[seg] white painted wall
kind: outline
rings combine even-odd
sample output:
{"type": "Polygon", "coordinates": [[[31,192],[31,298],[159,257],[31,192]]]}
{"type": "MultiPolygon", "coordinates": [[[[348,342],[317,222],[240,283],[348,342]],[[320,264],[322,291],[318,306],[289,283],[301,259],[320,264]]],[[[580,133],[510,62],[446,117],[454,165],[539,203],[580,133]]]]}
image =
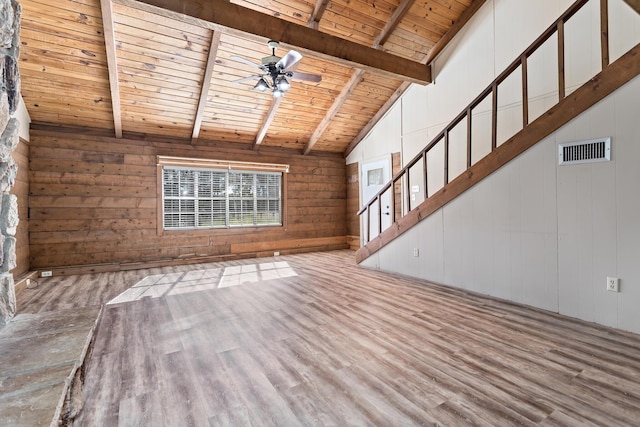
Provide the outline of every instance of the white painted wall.
{"type": "Polygon", "coordinates": [[[400,152],[402,135],[401,124],[401,103],[396,103],[378,123],[366,137],[366,143],[361,143],[349,154],[347,161],[347,165],[358,162],[361,164],[384,157],[388,157],[390,153],[400,152]]]}
{"type": "Polygon", "coordinates": [[[19,121],[20,125],[19,135],[23,139],[29,142],[29,130],[31,121],[30,117],[23,100],[21,95],[20,99],[15,115],[19,121]]]}
{"type": "Polygon", "coordinates": [[[578,117],[510,163],[420,223],[412,230],[364,261],[361,265],[413,276],[538,307],[585,320],[640,333],[640,214],[640,197],[637,192],[640,180],[640,124],[636,112],[640,110],[640,76],[578,117]],[[608,162],[567,166],[557,166],[557,147],[560,143],[604,137],[612,136],[612,161],[608,162]],[[607,292],[605,286],[606,276],[620,277],[621,293],[607,292]],[[419,257],[412,257],[414,247],[419,249],[419,257]]]}
{"type": "MultiPolygon", "coordinates": [[[[438,211],[363,263],[367,266],[400,273],[495,296],[583,319],[640,333],[640,252],[640,198],[636,189],[640,182],[640,122],[636,114],[640,107],[640,77],[631,82],[438,211]],[[604,136],[613,137],[613,159],[610,163],[557,167],[557,144],[604,136]],[[605,276],[621,277],[621,292],[616,294],[605,291],[605,276]],[[412,257],[414,247],[419,249],[420,257],[412,257]]],[[[489,0],[435,62],[435,84],[424,87],[414,86],[400,100],[400,111],[392,117],[401,123],[380,123],[359,146],[357,156],[349,156],[348,163],[367,157],[369,152],[380,156],[386,142],[372,136],[385,134],[380,126],[390,126],[400,133],[402,158],[404,165],[568,7],[573,1],[554,1],[489,0]]],[[[586,30],[597,28],[599,2],[591,0],[591,5],[581,13],[567,30],[568,40],[580,54],[567,57],[568,91],[573,90],[599,70],[599,40],[586,30]]],[[[640,18],[621,0],[610,0],[610,46],[612,61],[640,41],[640,18]]],[[[557,85],[554,71],[556,48],[551,42],[528,64],[545,77],[531,83],[530,92],[534,97],[529,109],[539,114],[554,101],[557,85]]],[[[509,118],[511,108],[521,107],[506,100],[501,114],[509,118]]],[[[479,147],[474,160],[485,154],[479,147]]]]}

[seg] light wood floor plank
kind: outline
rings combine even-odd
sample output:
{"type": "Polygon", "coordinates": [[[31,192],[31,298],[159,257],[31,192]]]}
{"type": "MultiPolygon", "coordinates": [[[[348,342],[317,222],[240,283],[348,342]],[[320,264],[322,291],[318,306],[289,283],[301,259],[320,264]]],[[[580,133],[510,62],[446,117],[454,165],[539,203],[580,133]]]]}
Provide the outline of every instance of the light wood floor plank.
{"type": "Polygon", "coordinates": [[[285,425],[290,426],[335,425],[545,425],[636,425],[640,419],[640,336],[455,289],[361,268],[353,263],[353,252],[338,251],[263,259],[238,261],[51,279],[28,296],[33,311],[104,304],[143,279],[158,284],[142,299],[119,297],[121,302],[105,306],[85,378],[85,406],[74,425],[285,425]],[[291,274],[278,276],[277,262],[291,274]]]}

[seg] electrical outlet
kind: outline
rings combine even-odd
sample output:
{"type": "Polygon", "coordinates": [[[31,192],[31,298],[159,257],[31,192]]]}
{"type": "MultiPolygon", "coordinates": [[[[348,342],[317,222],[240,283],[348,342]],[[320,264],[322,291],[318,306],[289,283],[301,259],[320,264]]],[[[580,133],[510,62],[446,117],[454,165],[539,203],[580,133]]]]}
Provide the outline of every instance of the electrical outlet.
{"type": "Polygon", "coordinates": [[[619,278],[607,277],[607,291],[615,292],[619,292],[619,278]]]}
{"type": "Polygon", "coordinates": [[[274,257],[280,256],[280,252],[279,251],[275,251],[274,253],[274,257]]]}
{"type": "Polygon", "coordinates": [[[415,257],[419,257],[419,250],[418,248],[414,248],[413,251],[413,256],[415,257]]]}
{"type": "Polygon", "coordinates": [[[41,277],[52,277],[52,271],[42,271],[41,273],[41,277]]]}

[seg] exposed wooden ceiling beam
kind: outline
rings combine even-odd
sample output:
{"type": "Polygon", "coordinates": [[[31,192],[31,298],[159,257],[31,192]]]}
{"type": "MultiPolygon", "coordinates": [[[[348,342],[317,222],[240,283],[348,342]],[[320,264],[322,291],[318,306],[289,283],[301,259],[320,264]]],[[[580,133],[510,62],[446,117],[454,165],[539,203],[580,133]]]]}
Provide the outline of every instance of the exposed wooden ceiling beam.
{"type": "Polygon", "coordinates": [[[636,11],[636,13],[640,14],[640,0],[624,0],[632,9],[636,11]]]}
{"type": "Polygon", "coordinates": [[[116,138],[122,138],[122,124],[120,98],[119,81],[117,65],[114,27],[113,14],[111,0],[100,0],[104,33],[105,45],[107,57],[107,62],[112,105],[114,125],[115,134],[116,138]]]}
{"type": "Polygon", "coordinates": [[[410,86],[409,82],[403,82],[394,92],[392,95],[378,111],[370,121],[361,130],[351,142],[343,154],[345,159],[355,148],[391,108],[395,103],[410,86]]]}
{"type": "Polygon", "coordinates": [[[333,104],[321,122],[316,128],[305,148],[303,154],[308,154],[324,132],[337,113],[356,87],[362,81],[362,77],[364,74],[364,70],[356,70],[348,81],[339,95],[335,100],[333,104]]]}
{"type": "MultiPolygon", "coordinates": [[[[449,29],[440,39],[429,52],[423,62],[429,66],[433,60],[446,46],[480,8],[484,4],[486,0],[474,0],[449,29]]],[[[410,86],[410,83],[405,81],[399,87],[383,106],[361,130],[352,141],[344,152],[344,157],[347,157],[366,136],[394,104],[410,86]]],[[[640,0],[624,0],[627,1],[636,1],[640,4],[640,0]]]]}
{"type": "Polygon", "coordinates": [[[445,33],[430,50],[427,56],[423,62],[429,66],[433,60],[446,46],[474,15],[480,8],[484,4],[486,0],[473,0],[471,4],[467,8],[445,33]]]}
{"type": "MultiPolygon", "coordinates": [[[[308,154],[319,139],[344,103],[362,80],[364,72],[362,69],[357,69],[353,74],[320,123],[316,128],[305,148],[303,154],[308,154]]],[[[403,0],[373,43],[373,48],[379,49],[385,43],[389,36],[409,10],[416,0],[403,0]]]]}
{"type": "Polygon", "coordinates": [[[124,5],[148,11],[155,14],[179,20],[215,30],[232,33],[239,30],[243,36],[254,35],[264,42],[264,38],[276,40],[283,44],[295,47],[303,53],[348,66],[420,84],[426,84],[431,81],[430,68],[421,63],[400,57],[322,32],[304,26],[233,4],[226,0],[113,0],[124,5]]]}
{"type": "Polygon", "coordinates": [[[263,141],[268,129],[270,126],[274,118],[279,106],[283,99],[284,98],[273,98],[273,101],[269,110],[268,111],[264,121],[257,135],[253,148],[256,150],[263,141]]]}
{"type": "Polygon", "coordinates": [[[317,0],[313,11],[308,21],[307,26],[315,30],[317,30],[320,21],[329,2],[329,0],[317,0]]]}
{"type": "Polygon", "coordinates": [[[221,35],[220,31],[213,31],[206,65],[201,88],[200,96],[194,122],[192,137],[194,139],[198,138],[201,127],[204,111],[209,90],[211,83],[214,66],[221,35]]]}
{"type": "Polygon", "coordinates": [[[403,0],[401,4],[398,6],[381,32],[376,38],[372,47],[377,48],[383,45],[388,39],[391,34],[395,29],[402,19],[408,12],[413,4],[414,4],[415,0],[403,0]]]}

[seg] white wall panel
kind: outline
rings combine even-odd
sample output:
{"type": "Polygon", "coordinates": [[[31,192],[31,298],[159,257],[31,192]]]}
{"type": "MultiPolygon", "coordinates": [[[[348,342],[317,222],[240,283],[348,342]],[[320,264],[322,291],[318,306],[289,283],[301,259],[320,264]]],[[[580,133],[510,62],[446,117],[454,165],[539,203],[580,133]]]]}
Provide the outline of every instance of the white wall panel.
{"type": "Polygon", "coordinates": [[[371,160],[386,156],[392,153],[401,152],[402,135],[401,126],[402,111],[400,102],[393,106],[356,148],[351,152],[347,158],[347,164],[358,162],[365,163],[371,160]]]}
{"type": "Polygon", "coordinates": [[[533,1],[511,0],[494,0],[495,18],[494,26],[495,36],[495,49],[496,53],[495,66],[495,72],[499,73],[504,69],[545,30],[572,4],[574,0],[537,0],[533,1]]]}
{"type": "MultiPolygon", "coordinates": [[[[421,222],[413,229],[365,261],[363,265],[411,275],[444,284],[488,294],[594,322],[640,333],[640,191],[640,76],[564,126],[498,171],[421,222]],[[612,162],[567,166],[557,166],[558,143],[612,136],[612,162]],[[620,277],[621,293],[606,292],[606,276],[620,277]],[[419,248],[420,257],[411,256],[414,247],[419,248]]],[[[571,4],[573,0],[528,2],[517,0],[488,0],[472,20],[436,60],[434,66],[435,84],[412,90],[402,99],[401,128],[404,165],[509,63],[571,4]]],[[[599,1],[591,0],[593,4],[567,28],[568,41],[579,53],[567,56],[568,84],[575,86],[599,70],[599,31],[585,32],[585,28],[597,29],[599,1]]],[[[557,102],[556,41],[554,37],[529,63],[531,120],[557,102]]],[[[613,59],[640,41],[640,19],[620,0],[609,0],[611,55],[613,59]]],[[[444,158],[439,146],[428,159],[430,195],[442,186],[443,169],[435,160],[444,158]]],[[[474,117],[473,140],[479,140],[490,128],[479,108],[474,117]]],[[[515,123],[520,117],[519,106],[510,109],[509,98],[514,92],[507,95],[500,114],[515,123]]],[[[454,141],[452,167],[457,172],[463,149],[454,141]]],[[[472,154],[474,163],[489,150],[479,145],[472,154]]]]}
{"type": "Polygon", "coordinates": [[[513,163],[507,166],[509,173],[509,190],[507,202],[509,206],[509,226],[511,261],[510,268],[511,292],[513,301],[523,303],[525,300],[523,269],[523,252],[522,211],[520,183],[523,178],[513,163]]]}
{"type": "Polygon", "coordinates": [[[598,163],[592,164],[590,172],[592,176],[593,224],[593,257],[592,284],[594,291],[594,321],[610,326],[617,326],[617,308],[618,294],[607,292],[605,286],[607,276],[615,277],[619,274],[617,264],[617,221],[616,190],[617,186],[616,177],[618,147],[624,145],[619,142],[615,113],[616,95],[607,99],[590,109],[588,113],[591,136],[595,138],[608,136],[612,137],[612,147],[614,155],[611,162],[598,163]]]}
{"type": "Polygon", "coordinates": [[[514,276],[512,273],[513,264],[519,259],[519,252],[514,251],[512,246],[512,216],[519,214],[511,209],[511,199],[510,194],[511,176],[514,172],[509,168],[503,168],[492,175],[494,178],[494,183],[491,194],[492,216],[493,225],[492,236],[493,255],[492,260],[493,282],[491,294],[503,299],[512,299],[512,288],[514,285],[514,276]]]}
{"type": "Polygon", "coordinates": [[[410,87],[401,98],[402,110],[402,134],[407,135],[425,128],[424,123],[428,120],[427,97],[427,86],[413,84],[410,87]]]}
{"type": "Polygon", "coordinates": [[[559,264],[559,281],[562,285],[559,290],[559,310],[570,316],[580,317],[580,297],[582,293],[580,288],[579,253],[581,242],[574,237],[580,235],[579,225],[576,220],[578,213],[578,196],[577,192],[578,184],[578,170],[574,168],[559,168],[557,188],[558,193],[564,195],[558,201],[558,250],[562,255],[562,260],[559,264]]]}
{"type": "Polygon", "coordinates": [[[617,262],[617,237],[616,232],[617,224],[615,220],[617,216],[616,197],[615,165],[607,163],[593,164],[591,171],[592,177],[593,222],[592,271],[591,283],[594,294],[594,322],[610,326],[617,326],[617,303],[618,295],[607,291],[605,285],[607,276],[618,277],[617,262]]]}
{"type": "Polygon", "coordinates": [[[415,277],[419,275],[421,268],[421,258],[413,256],[413,248],[419,248],[418,233],[405,233],[400,237],[401,241],[397,251],[389,254],[379,259],[379,269],[386,271],[402,271],[402,274],[410,275],[415,277]]]}
{"type": "Polygon", "coordinates": [[[491,137],[492,133],[491,112],[491,96],[487,96],[476,108],[472,109],[472,133],[471,137],[472,143],[472,164],[474,164],[491,152],[491,137]]]}
{"type": "Polygon", "coordinates": [[[613,157],[616,165],[616,216],[615,220],[617,232],[617,273],[621,281],[621,293],[614,294],[618,305],[618,328],[640,332],[640,317],[639,313],[640,301],[640,151],[640,122],[638,116],[640,93],[640,77],[636,77],[624,91],[618,91],[614,99],[613,107],[615,119],[615,136],[613,157]]]}
{"type": "Polygon", "coordinates": [[[420,226],[415,234],[417,234],[418,238],[420,253],[420,263],[421,267],[419,273],[416,277],[429,277],[432,282],[439,283],[444,283],[444,272],[443,235],[443,210],[440,209],[421,222],[420,226]]]}
{"type": "Polygon", "coordinates": [[[20,124],[19,137],[29,142],[30,137],[29,132],[31,120],[21,95],[18,106],[15,116],[18,120],[20,124]]]}
{"type": "Polygon", "coordinates": [[[468,288],[477,292],[489,294],[493,293],[494,283],[495,279],[493,270],[494,264],[494,247],[493,234],[494,230],[493,215],[493,204],[494,196],[492,187],[481,181],[477,186],[477,191],[470,192],[471,204],[471,211],[472,230],[471,239],[464,242],[463,244],[469,246],[471,250],[468,253],[469,261],[473,266],[468,288]]]}
{"type": "Polygon", "coordinates": [[[444,185],[444,141],[440,140],[427,154],[427,172],[428,178],[427,182],[428,186],[428,194],[431,195],[441,189],[444,185]]]}
{"type": "Polygon", "coordinates": [[[601,324],[639,332],[640,280],[640,200],[637,193],[640,182],[640,125],[634,112],[640,108],[640,76],[444,207],[437,213],[417,225],[408,235],[417,235],[417,241],[407,235],[377,253],[386,270],[408,274],[457,287],[488,294],[601,324]],[[613,138],[613,160],[609,162],[563,166],[557,166],[557,144],[609,135],[613,138]],[[421,256],[429,254],[430,264],[416,270],[414,259],[401,261],[402,254],[410,254],[414,245],[419,245],[421,256]],[[606,292],[605,285],[606,276],[621,277],[621,293],[606,292]],[[402,263],[410,265],[407,270],[393,269],[402,263]]]}
{"type": "Polygon", "coordinates": [[[600,28],[599,1],[590,1],[565,24],[565,67],[566,93],[570,93],[596,74],[601,71],[600,28]]]}
{"type": "Polygon", "coordinates": [[[410,209],[415,208],[425,200],[425,195],[424,167],[422,161],[419,161],[411,167],[409,171],[410,187],[410,209]]]}
{"type": "MultiPolygon", "coordinates": [[[[386,250],[385,253],[378,251],[361,262],[360,265],[364,267],[375,269],[381,269],[380,266],[380,259],[382,256],[382,258],[386,257],[386,250]]],[[[394,269],[388,271],[396,272],[398,270],[394,268],[394,269]]],[[[388,270],[383,270],[386,271],[388,270]]]]}
{"type": "Polygon", "coordinates": [[[439,125],[436,134],[452,119],[464,109],[482,90],[488,86],[495,77],[494,62],[494,32],[492,27],[482,24],[489,21],[493,22],[492,9],[492,2],[488,1],[475,15],[467,25],[437,58],[432,65],[434,83],[428,86],[427,106],[428,110],[427,115],[423,118],[422,125],[426,128],[439,125]]]}
{"type": "Polygon", "coordinates": [[[519,227],[514,229],[520,231],[521,247],[521,262],[522,285],[521,302],[548,309],[557,309],[557,300],[558,286],[556,269],[557,247],[556,229],[555,146],[553,139],[547,139],[527,152],[513,163],[514,170],[513,175],[519,175],[519,179],[514,182],[513,192],[518,194],[519,206],[519,227]]]}
{"type": "Polygon", "coordinates": [[[471,239],[473,236],[473,215],[472,211],[473,203],[473,199],[471,193],[467,192],[454,200],[443,208],[443,244],[444,266],[444,283],[448,284],[455,283],[457,287],[468,289],[471,287],[474,279],[473,272],[473,254],[472,247],[473,243],[471,239]]]}
{"type": "Polygon", "coordinates": [[[420,130],[422,131],[417,131],[410,134],[405,134],[402,139],[402,167],[406,166],[427,144],[430,140],[427,130],[420,130]]]}
{"type": "Polygon", "coordinates": [[[449,133],[449,153],[448,176],[449,182],[453,180],[467,169],[467,120],[463,120],[452,129],[449,133]]]}
{"type": "Polygon", "coordinates": [[[534,120],[556,103],[558,102],[558,81],[557,76],[558,60],[557,37],[556,34],[547,40],[536,52],[530,56],[527,62],[528,76],[529,116],[529,123],[534,120]]]}
{"type": "Polygon", "coordinates": [[[610,60],[613,61],[621,56],[628,51],[640,41],[640,16],[636,13],[626,4],[624,0],[609,0],[609,15],[610,21],[609,30],[610,60]]]}

